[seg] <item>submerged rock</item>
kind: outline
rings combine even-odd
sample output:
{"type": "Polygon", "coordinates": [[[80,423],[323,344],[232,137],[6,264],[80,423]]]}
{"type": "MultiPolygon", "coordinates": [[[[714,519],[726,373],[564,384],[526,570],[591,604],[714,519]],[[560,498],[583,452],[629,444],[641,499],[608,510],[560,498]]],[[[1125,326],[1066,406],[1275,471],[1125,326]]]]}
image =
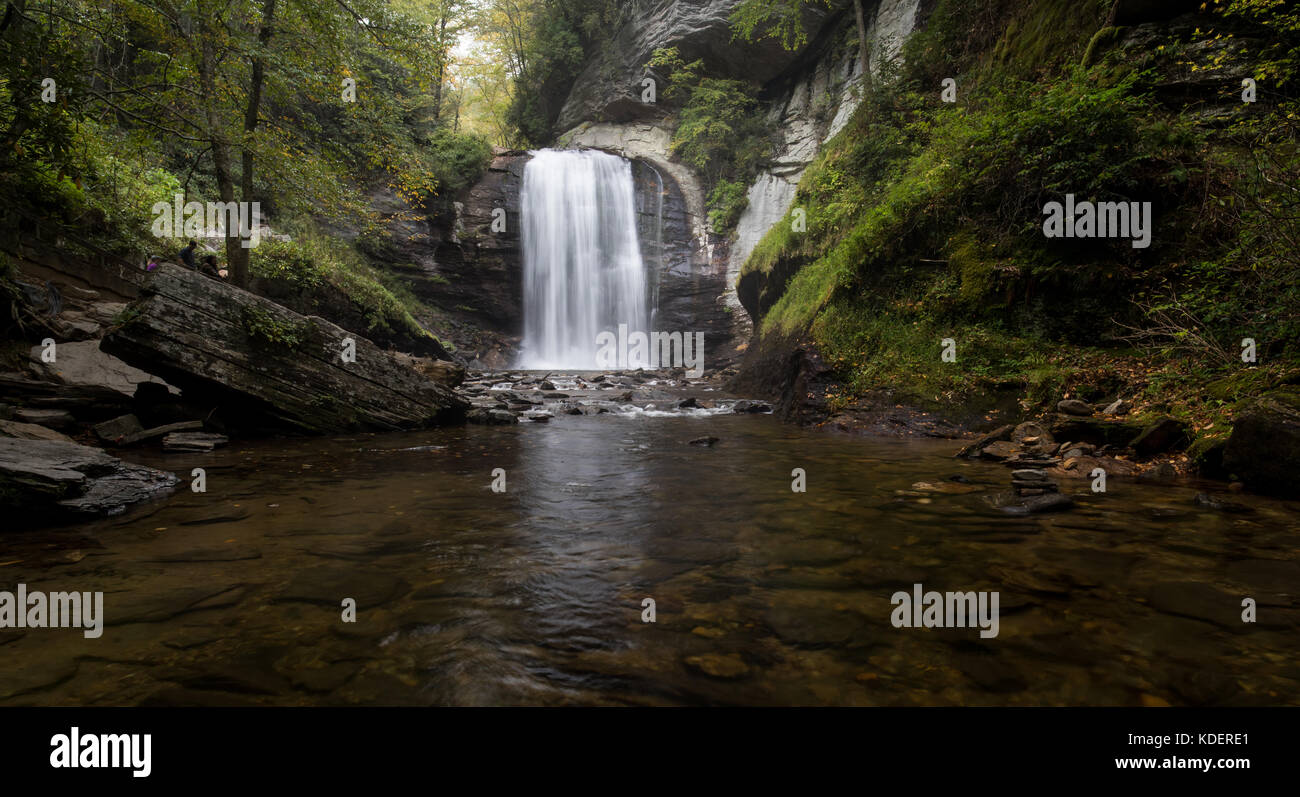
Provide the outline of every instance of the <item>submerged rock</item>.
{"type": "Polygon", "coordinates": [[[513,425],[519,422],[518,417],[509,411],[502,409],[475,408],[466,415],[466,420],[471,423],[485,425],[513,425]]]}
{"type": "Polygon", "coordinates": [[[224,435],[200,432],[178,432],[166,435],[162,442],[163,450],[170,452],[209,452],[228,443],[229,439],[224,435]]]}
{"type": "Polygon", "coordinates": [[[6,523],[56,522],[76,517],[117,515],[130,505],[163,494],[177,484],[178,478],[173,474],[123,462],[101,450],[69,442],[0,438],[0,497],[10,514],[6,523]]]}
{"type": "Polygon", "coordinates": [[[104,350],[139,368],[146,369],[182,389],[217,401],[227,422],[313,433],[334,433],[359,430],[405,430],[460,419],[468,405],[451,390],[430,380],[366,339],[318,317],[305,317],[241,288],[165,263],[145,285],[143,298],[132,306],[131,320],[111,332],[101,343],[104,350]]]}

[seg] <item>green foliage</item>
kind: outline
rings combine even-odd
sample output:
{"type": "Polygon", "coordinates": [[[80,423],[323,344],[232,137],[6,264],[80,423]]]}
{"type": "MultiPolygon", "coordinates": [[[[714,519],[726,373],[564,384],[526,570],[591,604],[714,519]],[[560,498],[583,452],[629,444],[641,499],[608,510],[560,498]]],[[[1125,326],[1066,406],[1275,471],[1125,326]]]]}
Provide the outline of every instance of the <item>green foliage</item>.
{"type": "Polygon", "coordinates": [[[365,0],[322,4],[245,0],[223,3],[182,2],[176,9],[141,0],[54,0],[27,4],[0,39],[0,194],[44,217],[61,221],[97,245],[133,257],[158,245],[148,239],[149,205],[184,190],[187,200],[216,200],[223,180],[238,200],[257,201],[280,224],[292,217],[330,217],[352,221],[368,212],[367,195],[376,183],[385,183],[417,208],[435,196],[444,201],[479,175],[490,153],[485,141],[455,131],[445,108],[454,90],[446,66],[461,23],[472,10],[465,0],[365,0]],[[340,94],[343,78],[355,80],[358,102],[347,102],[340,94]],[[54,79],[57,101],[45,103],[40,94],[45,78],[54,79]]]}
{"type": "Polygon", "coordinates": [[[730,21],[735,37],[750,40],[757,38],[775,38],[787,50],[796,50],[807,44],[808,38],[803,19],[804,10],[810,6],[829,7],[829,0],[742,0],[732,11],[730,21]]]}
{"type": "Polygon", "coordinates": [[[758,246],[744,270],[768,273],[781,261],[812,260],[794,279],[763,325],[789,332],[804,326],[838,291],[851,295],[890,281],[926,279],[928,303],[940,314],[1010,320],[1008,313],[987,314],[987,304],[997,294],[1023,294],[1032,282],[1038,291],[1079,287],[1079,265],[1099,257],[1128,263],[1134,256],[1125,241],[1047,242],[1040,233],[1042,204],[1072,192],[1091,199],[1153,200],[1159,208],[1177,200],[1190,180],[1185,163],[1199,140],[1188,128],[1150,119],[1135,76],[1107,85],[1077,67],[1046,87],[1006,77],[962,109],[928,107],[922,97],[882,85],[866,99],[848,128],[824,150],[803,178],[795,204],[807,212],[808,233],[795,236],[784,223],[758,246]],[[932,264],[953,261],[951,270],[937,274],[932,264]]]}
{"type": "Polygon", "coordinates": [[[703,61],[685,63],[675,47],[655,51],[647,67],[665,72],[669,78],[664,97],[682,102],[672,142],[672,151],[700,175],[709,194],[709,215],[716,231],[726,233],[732,229],[747,204],[745,188],[769,161],[772,149],[771,134],[756,98],[757,87],[744,81],[703,77],[703,61]]]}
{"type": "Polygon", "coordinates": [[[771,229],[744,264],[742,278],[756,284],[764,339],[811,338],[846,387],[833,406],[882,388],[920,404],[946,404],[1011,383],[1027,390],[1031,401],[1046,402],[1085,385],[1090,395],[1112,395],[1125,382],[1141,405],[1187,418],[1210,437],[1226,428],[1237,399],[1295,377],[1300,358],[1300,205],[1293,176],[1300,173],[1300,116],[1293,98],[1300,41],[1300,12],[1272,0],[1225,2],[1218,11],[1250,45],[1215,46],[1226,34],[1197,32],[1189,46],[1120,61],[1102,55],[1123,31],[1101,27],[1110,3],[1059,4],[1036,0],[941,0],[925,27],[905,44],[906,64],[899,74],[871,85],[850,123],[805,171],[794,204],[805,213],[807,231],[795,232],[789,217],[771,229]],[[1042,207],[1068,193],[1093,201],[1151,202],[1155,213],[1154,246],[1135,251],[1127,240],[1047,239],[1041,234],[1042,207]],[[1207,126],[1202,108],[1171,108],[1153,89],[1171,78],[1159,58],[1193,57],[1203,61],[1179,63],[1194,70],[1249,66],[1260,81],[1260,103],[1233,108],[1240,112],[1207,126]],[[1242,372],[1237,342],[1255,337],[1262,364],[1242,372]],[[959,83],[956,106],[938,102],[940,81],[951,76],[959,83]],[[941,362],[940,340],[958,341],[958,364],[941,362]],[[1002,27],[979,20],[1011,20],[1002,27]]]}
{"type": "Polygon", "coordinates": [[[708,197],[709,221],[714,230],[722,232],[734,229],[748,204],[747,189],[745,183],[723,180],[718,182],[708,197]]]}
{"type": "Polygon", "coordinates": [[[410,292],[403,292],[404,300],[393,292],[398,289],[386,286],[380,273],[368,265],[356,250],[337,238],[323,236],[308,226],[302,226],[290,241],[265,240],[252,251],[251,268],[254,277],[280,281],[307,295],[324,286],[347,298],[366,323],[367,331],[387,333],[402,331],[418,339],[431,336],[414,318],[413,312],[421,309],[410,292]]]}
{"type": "Polygon", "coordinates": [[[242,310],[242,325],[249,336],[256,344],[271,347],[281,347],[289,349],[297,349],[305,343],[311,333],[310,322],[300,324],[279,320],[268,311],[256,305],[247,305],[242,310]]]}
{"type": "Polygon", "coordinates": [[[518,60],[514,94],[506,114],[507,121],[530,146],[541,146],[551,142],[556,132],[552,128],[571,87],[596,42],[607,36],[617,11],[617,4],[610,0],[536,0],[536,2],[518,4],[513,8],[518,20],[512,24],[512,35],[519,43],[514,57],[518,60]]]}

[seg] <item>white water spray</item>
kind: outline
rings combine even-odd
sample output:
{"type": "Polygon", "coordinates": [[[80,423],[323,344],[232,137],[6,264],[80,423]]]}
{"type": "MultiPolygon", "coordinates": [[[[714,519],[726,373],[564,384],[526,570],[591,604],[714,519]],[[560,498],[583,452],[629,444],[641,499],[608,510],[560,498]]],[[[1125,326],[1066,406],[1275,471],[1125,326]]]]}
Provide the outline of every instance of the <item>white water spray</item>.
{"type": "MultiPolygon", "coordinates": [[[[524,263],[524,335],[519,367],[531,369],[596,369],[597,336],[602,332],[618,330],[620,323],[635,331],[650,333],[646,270],[637,238],[636,209],[631,164],[622,158],[595,150],[573,151],[542,150],[535,152],[525,167],[521,198],[524,263]]],[[[649,364],[632,362],[626,366],[635,369],[649,364]]]]}

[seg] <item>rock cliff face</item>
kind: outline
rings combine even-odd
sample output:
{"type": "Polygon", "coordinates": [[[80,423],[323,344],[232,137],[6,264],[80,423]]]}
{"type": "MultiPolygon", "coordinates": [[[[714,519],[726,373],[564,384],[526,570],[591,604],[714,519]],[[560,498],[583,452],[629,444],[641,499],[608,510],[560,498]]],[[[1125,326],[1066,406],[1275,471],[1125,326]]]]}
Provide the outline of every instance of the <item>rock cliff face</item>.
{"type": "MultiPolygon", "coordinates": [[[[622,3],[622,13],[612,37],[581,72],[560,114],[556,128],[566,131],[584,122],[608,122],[619,123],[659,118],[660,109],[642,102],[642,82],[647,75],[643,68],[657,48],[677,47],[687,62],[702,58],[709,74],[766,83],[780,74],[798,59],[799,54],[786,51],[773,39],[752,43],[733,41],[729,18],[740,0],[634,0],[622,3]]],[[[852,5],[848,0],[830,0],[829,8],[809,3],[805,15],[805,28],[815,36],[831,18],[835,18],[852,5]]]]}
{"type": "MultiPolygon", "coordinates": [[[[498,149],[479,181],[452,199],[438,200],[436,207],[415,208],[389,189],[380,187],[369,197],[384,235],[362,241],[360,229],[339,229],[334,232],[359,243],[373,263],[396,276],[429,310],[416,318],[453,349],[451,356],[475,368],[508,368],[522,328],[522,273],[519,262],[519,190],[527,153],[498,149]],[[496,210],[505,212],[497,229],[492,229],[496,210]]],[[[301,301],[260,283],[258,289],[300,313],[323,315],[348,328],[365,331],[365,327],[350,327],[345,317],[314,301],[301,301]]],[[[444,354],[400,337],[375,342],[401,350],[443,359],[444,354]]]]}
{"type": "MultiPolygon", "coordinates": [[[[856,43],[856,26],[849,11],[810,47],[811,64],[768,87],[775,97],[769,105],[768,119],[782,135],[782,144],[771,169],[762,173],[748,191],[749,204],[739,220],[728,263],[728,301],[738,305],[745,292],[736,290],[741,269],[754,248],[770,228],[784,218],[792,205],[800,177],[827,141],[841,131],[858,105],[863,72],[856,43]]],[[[869,60],[872,72],[877,75],[885,64],[897,57],[904,40],[916,28],[921,0],[881,0],[868,9],[869,60]]],[[[752,302],[744,302],[751,315],[758,309],[752,302]]]]}
{"type": "MultiPolygon", "coordinates": [[[[560,146],[592,146],[651,162],[679,183],[690,217],[697,290],[718,289],[713,301],[726,316],[724,326],[731,346],[743,346],[753,328],[735,289],[742,265],[764,234],[787,214],[803,171],[829,139],[841,130],[857,105],[861,73],[853,8],[848,0],[810,9],[805,21],[810,43],[800,52],[787,52],[770,40],[752,45],[734,41],[728,20],[737,0],[704,2],[628,4],[615,35],[580,75],[560,117],[561,130],[573,125],[560,139],[560,146]],[[718,239],[707,227],[704,197],[695,174],[671,157],[671,109],[640,101],[645,64],[658,47],[677,47],[688,61],[702,57],[710,74],[763,82],[769,121],[782,137],[772,167],[759,175],[748,191],[749,202],[730,241],[718,239]]],[[[871,69],[876,72],[897,55],[905,38],[916,28],[923,0],[869,0],[866,10],[869,28],[871,69]]]]}
{"type": "MultiPolygon", "coordinates": [[[[618,25],[575,82],[559,118],[557,147],[596,147],[634,161],[644,254],[654,274],[650,293],[657,298],[657,329],[704,332],[710,369],[733,363],[753,332],[751,317],[737,297],[736,284],[743,262],[769,228],[787,215],[801,174],[827,140],[843,128],[856,105],[861,75],[852,0],[832,0],[827,7],[811,3],[804,18],[810,41],[801,51],[789,52],[772,39],[749,44],[734,40],[728,18],[740,0],[696,0],[692,2],[636,0],[624,4],[618,25]],[[749,205],[730,240],[717,235],[708,226],[704,194],[698,176],[671,155],[673,109],[664,104],[642,102],[645,66],[656,48],[676,46],[687,61],[703,58],[708,74],[760,82],[770,121],[781,137],[774,163],[749,187],[749,205]]],[[[456,226],[435,248],[436,269],[486,311],[476,322],[514,337],[503,345],[516,344],[521,318],[522,257],[518,234],[519,193],[526,153],[500,153],[483,180],[461,196],[456,226]],[[507,232],[491,232],[492,210],[506,210],[507,232]]],[[[872,71],[896,56],[904,38],[914,29],[924,0],[868,0],[872,71]]],[[[436,285],[433,293],[446,294],[449,286],[436,285]]],[[[501,351],[494,364],[509,356],[501,351]]]]}

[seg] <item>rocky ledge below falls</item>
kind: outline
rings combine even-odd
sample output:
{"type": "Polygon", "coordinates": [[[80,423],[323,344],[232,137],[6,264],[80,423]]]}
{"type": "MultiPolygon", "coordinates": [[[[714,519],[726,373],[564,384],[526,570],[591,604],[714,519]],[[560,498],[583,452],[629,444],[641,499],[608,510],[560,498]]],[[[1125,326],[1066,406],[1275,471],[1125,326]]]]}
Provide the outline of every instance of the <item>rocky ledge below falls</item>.
{"type": "Polygon", "coordinates": [[[694,378],[681,368],[654,371],[572,372],[563,374],[531,371],[488,372],[472,374],[459,390],[469,398],[471,408],[466,417],[470,423],[502,425],[524,422],[545,423],[559,416],[614,414],[677,415],[751,414],[771,413],[772,405],[759,401],[707,395],[717,390],[714,378],[694,378]]]}

